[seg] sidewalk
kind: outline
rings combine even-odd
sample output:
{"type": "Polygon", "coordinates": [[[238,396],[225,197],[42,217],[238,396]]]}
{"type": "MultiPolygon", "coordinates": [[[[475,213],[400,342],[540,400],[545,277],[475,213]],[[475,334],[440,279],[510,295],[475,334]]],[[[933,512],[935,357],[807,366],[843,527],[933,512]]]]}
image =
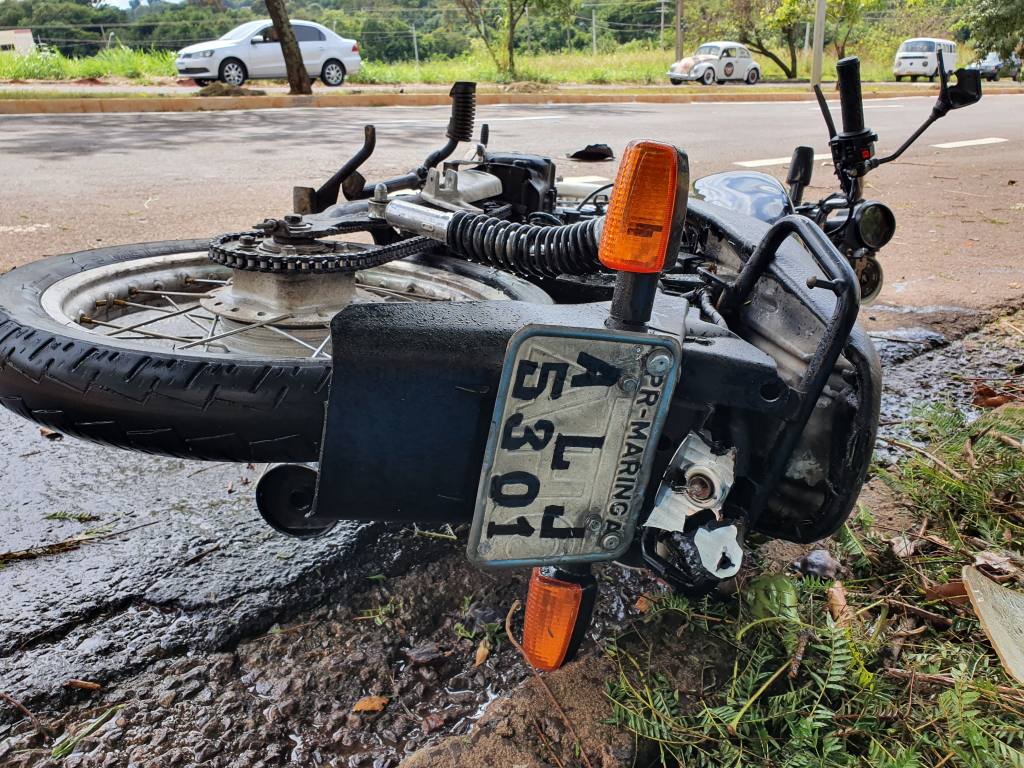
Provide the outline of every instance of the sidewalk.
{"type": "MultiPolygon", "coordinates": [[[[312,96],[289,96],[286,85],[271,82],[246,85],[268,93],[262,96],[198,97],[198,88],[189,80],[175,81],[151,85],[97,81],[13,82],[0,83],[0,115],[33,114],[145,112],[183,112],[275,108],[318,107],[428,106],[449,104],[448,86],[423,84],[395,85],[356,85],[340,88],[315,87],[312,96]]],[[[799,83],[765,83],[757,86],[731,85],[708,87],[694,85],[675,87],[668,85],[590,85],[570,84],[557,86],[523,83],[506,86],[482,83],[478,91],[478,104],[681,103],[753,101],[800,101],[814,99],[807,82],[799,83]]],[[[865,99],[924,96],[937,92],[937,84],[864,83],[863,90],[865,99]]],[[[1024,94],[1024,85],[1008,83],[986,85],[986,93],[1024,94]]],[[[831,97],[832,90],[829,82],[826,94],[831,97]]]]}

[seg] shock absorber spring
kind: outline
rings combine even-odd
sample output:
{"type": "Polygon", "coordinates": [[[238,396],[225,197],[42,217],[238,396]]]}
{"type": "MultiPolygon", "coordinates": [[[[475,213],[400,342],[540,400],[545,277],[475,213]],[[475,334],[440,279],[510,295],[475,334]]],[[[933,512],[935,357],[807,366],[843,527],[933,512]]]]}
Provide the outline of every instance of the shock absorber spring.
{"type": "Polygon", "coordinates": [[[454,214],[447,231],[448,246],[455,253],[468,259],[492,265],[512,272],[537,277],[555,277],[562,274],[581,275],[597,273],[603,269],[598,259],[598,244],[603,218],[587,220],[560,226],[543,226],[511,222],[484,214],[461,211],[454,214]]]}

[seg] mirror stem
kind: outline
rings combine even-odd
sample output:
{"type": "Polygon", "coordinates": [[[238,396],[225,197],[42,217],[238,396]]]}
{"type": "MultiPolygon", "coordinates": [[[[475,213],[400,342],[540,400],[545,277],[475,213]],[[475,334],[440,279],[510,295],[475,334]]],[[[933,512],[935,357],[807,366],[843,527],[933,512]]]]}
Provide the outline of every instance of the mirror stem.
{"type": "Polygon", "coordinates": [[[870,162],[870,167],[875,168],[882,164],[895,160],[905,152],[925,131],[928,127],[944,115],[933,110],[931,115],[894,153],[888,156],[880,158],[872,158],[870,162]]]}

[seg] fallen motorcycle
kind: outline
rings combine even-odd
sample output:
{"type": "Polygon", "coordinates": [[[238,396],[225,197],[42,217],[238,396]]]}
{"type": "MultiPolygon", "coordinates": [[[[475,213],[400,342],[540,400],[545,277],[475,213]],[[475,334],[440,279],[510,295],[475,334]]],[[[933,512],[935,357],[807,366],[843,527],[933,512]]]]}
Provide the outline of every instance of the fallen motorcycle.
{"type": "MultiPolygon", "coordinates": [[[[554,669],[573,654],[588,625],[596,588],[591,564],[613,560],[648,568],[683,592],[702,595],[739,572],[749,531],[803,543],[827,536],[846,520],[867,473],[878,421],[881,373],[872,343],[855,325],[861,288],[849,261],[810,217],[790,213],[768,223],[720,205],[691,199],[687,156],[674,146],[649,140],[628,145],[608,199],[596,188],[573,200],[549,157],[491,150],[485,125],[466,159],[449,160],[460,143],[474,140],[475,85],[456,83],[446,144],[406,175],[369,184],[359,171],[375,151],[376,131],[367,125],[364,147],[320,188],[296,187],[294,213],[216,238],[106,248],[36,261],[0,277],[0,399],[10,410],[61,432],[118,447],[185,458],[270,464],[255,490],[259,511],[275,530],[299,537],[323,535],[340,519],[469,524],[468,556],[482,567],[532,566],[523,643],[535,666],[554,669]]],[[[840,65],[846,140],[860,113],[859,89],[840,65]]],[[[936,110],[958,105],[944,83],[936,110]]]]}

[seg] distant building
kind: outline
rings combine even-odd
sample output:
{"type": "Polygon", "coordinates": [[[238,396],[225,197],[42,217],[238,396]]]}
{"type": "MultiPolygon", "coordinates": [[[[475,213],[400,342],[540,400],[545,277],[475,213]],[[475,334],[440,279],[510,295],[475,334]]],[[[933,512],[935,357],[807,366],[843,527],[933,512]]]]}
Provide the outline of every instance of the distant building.
{"type": "Polygon", "coordinates": [[[20,54],[28,54],[37,48],[33,38],[31,29],[14,29],[12,30],[0,30],[0,51],[13,51],[20,54]]]}

